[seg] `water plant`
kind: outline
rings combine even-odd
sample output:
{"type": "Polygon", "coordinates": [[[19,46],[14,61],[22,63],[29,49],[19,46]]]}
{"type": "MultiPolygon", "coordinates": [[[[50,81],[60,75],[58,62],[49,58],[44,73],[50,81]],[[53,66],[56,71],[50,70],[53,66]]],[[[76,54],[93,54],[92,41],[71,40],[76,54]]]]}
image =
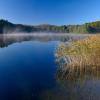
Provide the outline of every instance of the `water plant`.
{"type": "Polygon", "coordinates": [[[66,43],[61,43],[58,47],[57,51],[56,49],[56,55],[55,53],[58,62],[61,68],[60,70],[62,74],[65,78],[66,75],[67,80],[71,75],[74,76],[70,73],[79,73],[75,76],[78,76],[84,73],[84,74],[88,73],[92,74],[90,73],[93,73],[94,70],[96,70],[100,71],[100,35],[93,35],[95,36],[90,36],[84,39],[72,42],[68,45],[64,44],[66,43]],[[63,64],[62,62],[63,59],[63,64]]]}

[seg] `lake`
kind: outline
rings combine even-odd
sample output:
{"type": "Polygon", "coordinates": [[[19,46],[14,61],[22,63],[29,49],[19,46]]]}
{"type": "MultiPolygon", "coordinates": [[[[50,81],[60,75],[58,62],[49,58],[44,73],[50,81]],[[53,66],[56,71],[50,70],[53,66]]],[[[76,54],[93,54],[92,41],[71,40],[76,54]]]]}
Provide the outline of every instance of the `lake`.
{"type": "MultiPolygon", "coordinates": [[[[48,38],[48,40],[46,37],[41,39],[40,37],[36,38],[37,37],[28,36],[22,37],[24,36],[19,37],[13,36],[14,37],[9,37],[1,36],[0,39],[0,88],[0,100],[100,100],[100,94],[99,96],[100,90],[100,70],[94,70],[91,74],[91,72],[79,74],[78,73],[79,77],[75,77],[76,73],[72,73],[70,77],[70,81],[63,78],[61,78],[62,74],[58,69],[59,65],[56,63],[56,59],[54,55],[57,46],[60,42],[62,40],[56,38],[55,40],[53,37],[53,40],[48,38]],[[91,77],[85,80],[84,76],[89,77],[91,77]]],[[[68,41],[70,39],[68,38],[64,38],[64,40],[68,41]]]]}

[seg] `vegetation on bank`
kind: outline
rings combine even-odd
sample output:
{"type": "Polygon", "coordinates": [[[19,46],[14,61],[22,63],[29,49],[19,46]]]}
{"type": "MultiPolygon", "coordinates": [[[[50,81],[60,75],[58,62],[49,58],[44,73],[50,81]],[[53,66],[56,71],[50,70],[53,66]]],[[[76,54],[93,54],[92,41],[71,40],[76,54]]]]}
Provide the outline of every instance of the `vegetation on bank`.
{"type": "Polygon", "coordinates": [[[59,66],[57,73],[57,78],[71,80],[78,80],[93,79],[91,78],[96,79],[100,79],[100,50],[100,35],[93,35],[95,36],[91,36],[86,38],[82,40],[79,40],[75,42],[75,41],[71,43],[68,45],[64,44],[66,43],[61,43],[58,48],[55,55],[56,55],[57,59],[57,62],[59,66]]]}
{"type": "Polygon", "coordinates": [[[80,67],[84,66],[82,67],[87,66],[100,66],[100,35],[94,35],[96,36],[92,36],[85,38],[85,39],[74,42],[71,43],[70,46],[67,46],[63,44],[62,44],[58,47],[60,48],[57,52],[58,59],[59,58],[63,57],[67,57],[71,60],[70,61],[67,65],[68,66],[75,66],[73,67],[77,66],[80,67]]]}
{"type": "Polygon", "coordinates": [[[12,23],[7,21],[8,20],[0,20],[0,33],[10,33],[14,32],[12,33],[17,32],[28,32],[26,33],[35,32],[52,32],[57,33],[55,32],[60,33],[100,33],[100,21],[92,22],[91,23],[87,23],[80,25],[63,25],[59,26],[55,25],[44,24],[35,26],[29,25],[15,24],[12,23]]]}

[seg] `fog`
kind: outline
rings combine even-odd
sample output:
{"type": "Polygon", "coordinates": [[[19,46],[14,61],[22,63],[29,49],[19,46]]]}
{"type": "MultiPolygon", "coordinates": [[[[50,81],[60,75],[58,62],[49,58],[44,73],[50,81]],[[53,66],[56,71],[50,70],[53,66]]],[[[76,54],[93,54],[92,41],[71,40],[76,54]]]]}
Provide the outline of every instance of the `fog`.
{"type": "Polygon", "coordinates": [[[19,38],[24,37],[22,38],[27,37],[29,37],[40,40],[42,39],[54,41],[54,40],[57,41],[70,41],[80,39],[93,35],[94,34],[74,34],[60,33],[14,33],[12,34],[8,33],[10,34],[4,34],[0,35],[1,37],[10,38],[19,38]]]}

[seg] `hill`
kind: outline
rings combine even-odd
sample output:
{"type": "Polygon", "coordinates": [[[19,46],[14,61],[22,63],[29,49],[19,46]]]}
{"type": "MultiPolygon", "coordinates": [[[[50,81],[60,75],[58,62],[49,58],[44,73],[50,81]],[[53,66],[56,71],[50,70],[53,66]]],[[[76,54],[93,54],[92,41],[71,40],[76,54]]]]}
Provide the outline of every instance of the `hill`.
{"type": "Polygon", "coordinates": [[[1,19],[0,22],[0,34],[7,33],[5,34],[10,33],[20,33],[22,32],[27,33],[42,32],[46,32],[50,33],[48,32],[57,33],[100,33],[100,21],[93,22],[89,23],[87,23],[80,25],[65,25],[59,26],[46,24],[34,26],[30,25],[16,24],[14,24],[6,20],[1,19]]]}

